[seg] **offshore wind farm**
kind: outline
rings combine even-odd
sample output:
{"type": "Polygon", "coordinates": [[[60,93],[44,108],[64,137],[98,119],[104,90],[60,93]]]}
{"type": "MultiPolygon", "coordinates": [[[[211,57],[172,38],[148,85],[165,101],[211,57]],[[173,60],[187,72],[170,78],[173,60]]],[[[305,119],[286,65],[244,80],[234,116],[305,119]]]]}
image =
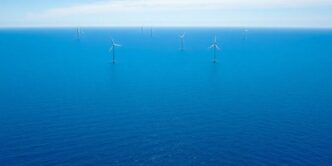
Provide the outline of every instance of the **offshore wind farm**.
{"type": "Polygon", "coordinates": [[[222,0],[120,0],[76,0],[70,1],[14,0],[1,2],[0,9],[0,166],[51,165],[170,166],[225,166],[259,165],[274,166],[285,165],[296,166],[309,165],[332,166],[332,21],[332,3],[325,0],[290,1],[286,0],[222,0]]]}
{"type": "Polygon", "coordinates": [[[153,38],[150,34],[150,28],[144,28],[143,34],[140,28],[81,28],[85,35],[77,42],[74,28],[52,29],[0,29],[1,71],[0,122],[1,165],[32,164],[36,165],[89,164],[107,163],[111,165],[194,165],[248,165],[288,164],[293,165],[311,164],[328,165],[330,160],[330,127],[332,90],[331,67],[331,46],[332,32],[328,30],[258,29],[253,28],[248,31],[246,41],[243,37],[243,28],[154,28],[153,38]],[[179,34],[185,33],[185,50],[179,50],[179,34]]]}

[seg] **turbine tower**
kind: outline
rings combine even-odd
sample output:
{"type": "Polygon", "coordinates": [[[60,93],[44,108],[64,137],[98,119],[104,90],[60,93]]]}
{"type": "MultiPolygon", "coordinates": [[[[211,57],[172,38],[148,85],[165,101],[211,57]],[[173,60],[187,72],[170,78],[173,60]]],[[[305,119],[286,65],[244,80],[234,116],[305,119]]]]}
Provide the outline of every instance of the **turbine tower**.
{"type": "Polygon", "coordinates": [[[112,62],[114,65],[115,61],[115,49],[116,47],[120,47],[122,46],[114,42],[114,40],[112,40],[112,45],[109,51],[110,52],[112,53],[112,62]]]}
{"type": "Polygon", "coordinates": [[[184,41],[185,33],[183,33],[183,34],[179,36],[180,40],[180,50],[183,51],[184,51],[184,41]]]}
{"type": "Polygon", "coordinates": [[[248,29],[244,29],[244,40],[247,40],[247,37],[248,29]]]}
{"type": "Polygon", "coordinates": [[[80,42],[82,31],[81,33],[81,28],[79,27],[78,26],[76,30],[77,40],[79,40],[80,42]]]}
{"type": "Polygon", "coordinates": [[[217,63],[216,58],[217,50],[221,50],[220,49],[218,45],[216,35],[212,44],[212,45],[208,48],[213,49],[214,53],[213,63],[217,63]]]}

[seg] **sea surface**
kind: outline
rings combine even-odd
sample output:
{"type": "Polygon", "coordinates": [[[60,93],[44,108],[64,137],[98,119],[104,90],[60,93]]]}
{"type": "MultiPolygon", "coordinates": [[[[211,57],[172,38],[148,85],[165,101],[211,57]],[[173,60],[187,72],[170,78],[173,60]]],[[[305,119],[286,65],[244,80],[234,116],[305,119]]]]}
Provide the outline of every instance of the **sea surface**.
{"type": "Polygon", "coordinates": [[[332,165],[332,30],[322,29],[275,29],[249,28],[247,32],[240,28],[152,28],[152,38],[149,28],[104,28],[83,28],[80,40],[77,40],[76,28],[32,28],[0,29],[0,166],[32,165],[108,165],[131,166],[152,165],[177,166],[202,165],[311,165],[328,166],[332,165]],[[209,49],[215,35],[221,49],[217,53],[218,64],[212,63],[213,50],[209,49]],[[112,65],[112,57],[109,51],[113,40],[122,45],[115,50],[116,63],[112,65]],[[186,33],[184,41],[185,50],[181,52],[179,35],[186,33]]]}

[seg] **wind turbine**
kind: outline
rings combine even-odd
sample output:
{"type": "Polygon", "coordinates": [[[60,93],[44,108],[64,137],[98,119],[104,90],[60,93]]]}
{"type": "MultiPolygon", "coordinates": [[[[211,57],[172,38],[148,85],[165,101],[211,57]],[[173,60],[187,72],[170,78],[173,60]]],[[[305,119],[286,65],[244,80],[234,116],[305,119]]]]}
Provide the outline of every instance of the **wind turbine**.
{"type": "Polygon", "coordinates": [[[77,37],[77,41],[78,39],[80,42],[82,32],[80,27],[77,27],[76,31],[77,35],[76,33],[77,37]]]}
{"type": "Polygon", "coordinates": [[[213,49],[214,53],[214,57],[213,62],[214,63],[218,62],[216,60],[216,56],[217,50],[221,50],[220,49],[218,45],[216,35],[212,44],[212,45],[208,48],[213,49]]]}
{"type": "Polygon", "coordinates": [[[150,36],[152,39],[153,33],[152,27],[151,26],[150,31],[150,36]]]}
{"type": "Polygon", "coordinates": [[[112,45],[110,49],[109,48],[109,52],[113,53],[112,54],[112,62],[114,65],[115,61],[115,49],[116,47],[120,47],[122,46],[114,42],[114,40],[112,40],[112,45]]]}
{"type": "Polygon", "coordinates": [[[248,29],[244,29],[244,40],[248,39],[247,38],[247,34],[249,30],[248,29]]]}
{"type": "Polygon", "coordinates": [[[183,34],[179,36],[180,40],[180,50],[183,51],[184,49],[184,41],[185,33],[183,33],[183,34]]]}

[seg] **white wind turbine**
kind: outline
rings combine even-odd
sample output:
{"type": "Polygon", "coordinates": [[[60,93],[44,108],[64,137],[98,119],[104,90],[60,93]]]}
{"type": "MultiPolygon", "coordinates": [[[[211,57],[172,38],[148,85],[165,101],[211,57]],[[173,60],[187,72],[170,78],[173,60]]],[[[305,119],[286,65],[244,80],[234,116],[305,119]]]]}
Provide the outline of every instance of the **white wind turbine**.
{"type": "Polygon", "coordinates": [[[213,49],[214,53],[213,63],[216,63],[217,62],[216,59],[217,50],[221,50],[220,49],[218,45],[216,35],[212,44],[212,45],[208,48],[213,49]]]}
{"type": "Polygon", "coordinates": [[[183,34],[179,36],[180,40],[180,50],[183,51],[184,51],[184,43],[185,33],[183,33],[183,34]]]}
{"type": "Polygon", "coordinates": [[[122,46],[114,42],[114,40],[112,40],[112,45],[110,49],[109,48],[109,52],[113,53],[112,54],[112,62],[114,65],[115,61],[115,49],[116,47],[120,47],[122,46]]]}
{"type": "Polygon", "coordinates": [[[247,40],[247,34],[249,30],[248,29],[244,29],[244,40],[247,40]]]}
{"type": "Polygon", "coordinates": [[[77,39],[78,40],[80,41],[82,32],[80,27],[77,27],[76,31],[77,39]]]}

